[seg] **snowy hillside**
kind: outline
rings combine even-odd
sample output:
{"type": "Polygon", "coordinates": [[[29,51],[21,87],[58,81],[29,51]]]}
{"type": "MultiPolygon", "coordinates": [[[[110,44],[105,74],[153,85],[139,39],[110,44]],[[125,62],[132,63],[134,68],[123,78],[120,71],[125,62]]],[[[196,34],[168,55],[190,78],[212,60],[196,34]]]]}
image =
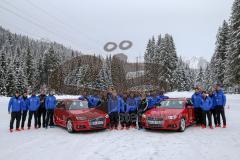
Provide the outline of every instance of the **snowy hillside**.
{"type": "MultiPolygon", "coordinates": [[[[95,160],[158,160],[162,158],[169,160],[214,160],[238,160],[240,156],[240,142],[239,138],[240,132],[239,124],[240,120],[239,112],[240,114],[240,95],[227,95],[228,100],[227,105],[231,109],[226,109],[226,113],[228,126],[226,129],[218,128],[213,130],[190,127],[183,133],[176,132],[139,130],[134,129],[118,131],[111,131],[107,130],[98,132],[84,132],[72,134],[69,134],[65,129],[58,127],[51,129],[42,129],[9,133],[8,131],[10,115],[7,114],[7,105],[9,98],[4,97],[0,97],[0,105],[2,109],[0,111],[0,128],[1,132],[0,141],[0,146],[1,150],[0,159],[15,160],[51,160],[56,159],[61,160],[66,159],[95,160]]],[[[180,93],[176,92],[166,94],[171,97],[189,97],[193,93],[187,92],[180,93]]],[[[58,98],[74,98],[77,96],[58,96],[58,98]]]]}

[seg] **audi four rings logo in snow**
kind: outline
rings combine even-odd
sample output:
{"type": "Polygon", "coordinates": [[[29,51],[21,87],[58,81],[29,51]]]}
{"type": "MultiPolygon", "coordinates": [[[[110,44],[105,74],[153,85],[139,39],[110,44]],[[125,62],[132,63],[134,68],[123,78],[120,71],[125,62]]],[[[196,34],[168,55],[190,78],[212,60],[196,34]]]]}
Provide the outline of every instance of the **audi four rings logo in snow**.
{"type": "MultiPolygon", "coordinates": [[[[107,52],[111,52],[115,50],[116,49],[118,45],[114,42],[107,42],[104,46],[104,50],[107,52]]],[[[132,42],[128,40],[123,40],[125,41],[120,42],[119,47],[121,50],[127,50],[131,48],[133,44],[132,42]]]]}

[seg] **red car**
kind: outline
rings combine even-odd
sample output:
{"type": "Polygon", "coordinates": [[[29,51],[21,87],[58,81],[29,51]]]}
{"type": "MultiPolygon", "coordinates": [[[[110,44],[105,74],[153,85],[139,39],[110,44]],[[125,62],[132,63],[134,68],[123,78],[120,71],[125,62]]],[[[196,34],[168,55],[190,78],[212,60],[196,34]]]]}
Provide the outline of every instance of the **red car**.
{"type": "Polygon", "coordinates": [[[54,112],[54,121],[55,125],[58,125],[67,128],[68,132],[81,131],[106,129],[110,121],[108,114],[96,108],[90,108],[88,107],[88,103],[86,100],[70,99],[61,99],[63,100],[58,100],[57,106],[54,112]]]}
{"type": "Polygon", "coordinates": [[[174,99],[167,99],[161,102],[161,104],[147,111],[142,115],[141,120],[143,127],[149,129],[154,129],[173,130],[177,130],[183,132],[187,126],[189,126],[195,123],[195,119],[193,106],[190,98],[176,98],[174,99]]]}

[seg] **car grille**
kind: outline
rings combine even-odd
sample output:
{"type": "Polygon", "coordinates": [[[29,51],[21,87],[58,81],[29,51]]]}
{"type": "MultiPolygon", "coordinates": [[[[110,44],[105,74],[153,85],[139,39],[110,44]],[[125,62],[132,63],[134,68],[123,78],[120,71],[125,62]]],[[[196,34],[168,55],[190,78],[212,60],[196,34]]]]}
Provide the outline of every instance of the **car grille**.
{"type": "Polygon", "coordinates": [[[90,126],[92,128],[103,128],[104,127],[105,119],[106,118],[97,118],[89,120],[90,126]],[[101,124],[98,124],[99,121],[101,124]]]}

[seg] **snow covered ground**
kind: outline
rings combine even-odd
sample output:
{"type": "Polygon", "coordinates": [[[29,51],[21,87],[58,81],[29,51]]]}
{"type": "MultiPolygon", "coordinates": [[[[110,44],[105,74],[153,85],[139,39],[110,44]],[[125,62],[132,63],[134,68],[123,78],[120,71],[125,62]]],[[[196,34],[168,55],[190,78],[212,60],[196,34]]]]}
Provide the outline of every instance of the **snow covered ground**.
{"type": "MultiPolygon", "coordinates": [[[[240,95],[227,95],[228,102],[226,107],[227,127],[226,129],[221,128],[213,129],[214,130],[189,127],[184,133],[164,131],[131,130],[115,131],[83,132],[79,133],[69,134],[65,129],[58,127],[51,129],[42,129],[9,133],[8,131],[10,115],[7,114],[7,108],[8,98],[0,96],[0,160],[51,160],[55,159],[62,160],[62,159],[99,160],[156,160],[162,159],[171,160],[214,160],[238,160],[240,156],[240,95]]],[[[173,92],[167,94],[171,97],[179,96],[180,97],[187,97],[192,94],[188,92],[179,93],[173,92]]]]}

